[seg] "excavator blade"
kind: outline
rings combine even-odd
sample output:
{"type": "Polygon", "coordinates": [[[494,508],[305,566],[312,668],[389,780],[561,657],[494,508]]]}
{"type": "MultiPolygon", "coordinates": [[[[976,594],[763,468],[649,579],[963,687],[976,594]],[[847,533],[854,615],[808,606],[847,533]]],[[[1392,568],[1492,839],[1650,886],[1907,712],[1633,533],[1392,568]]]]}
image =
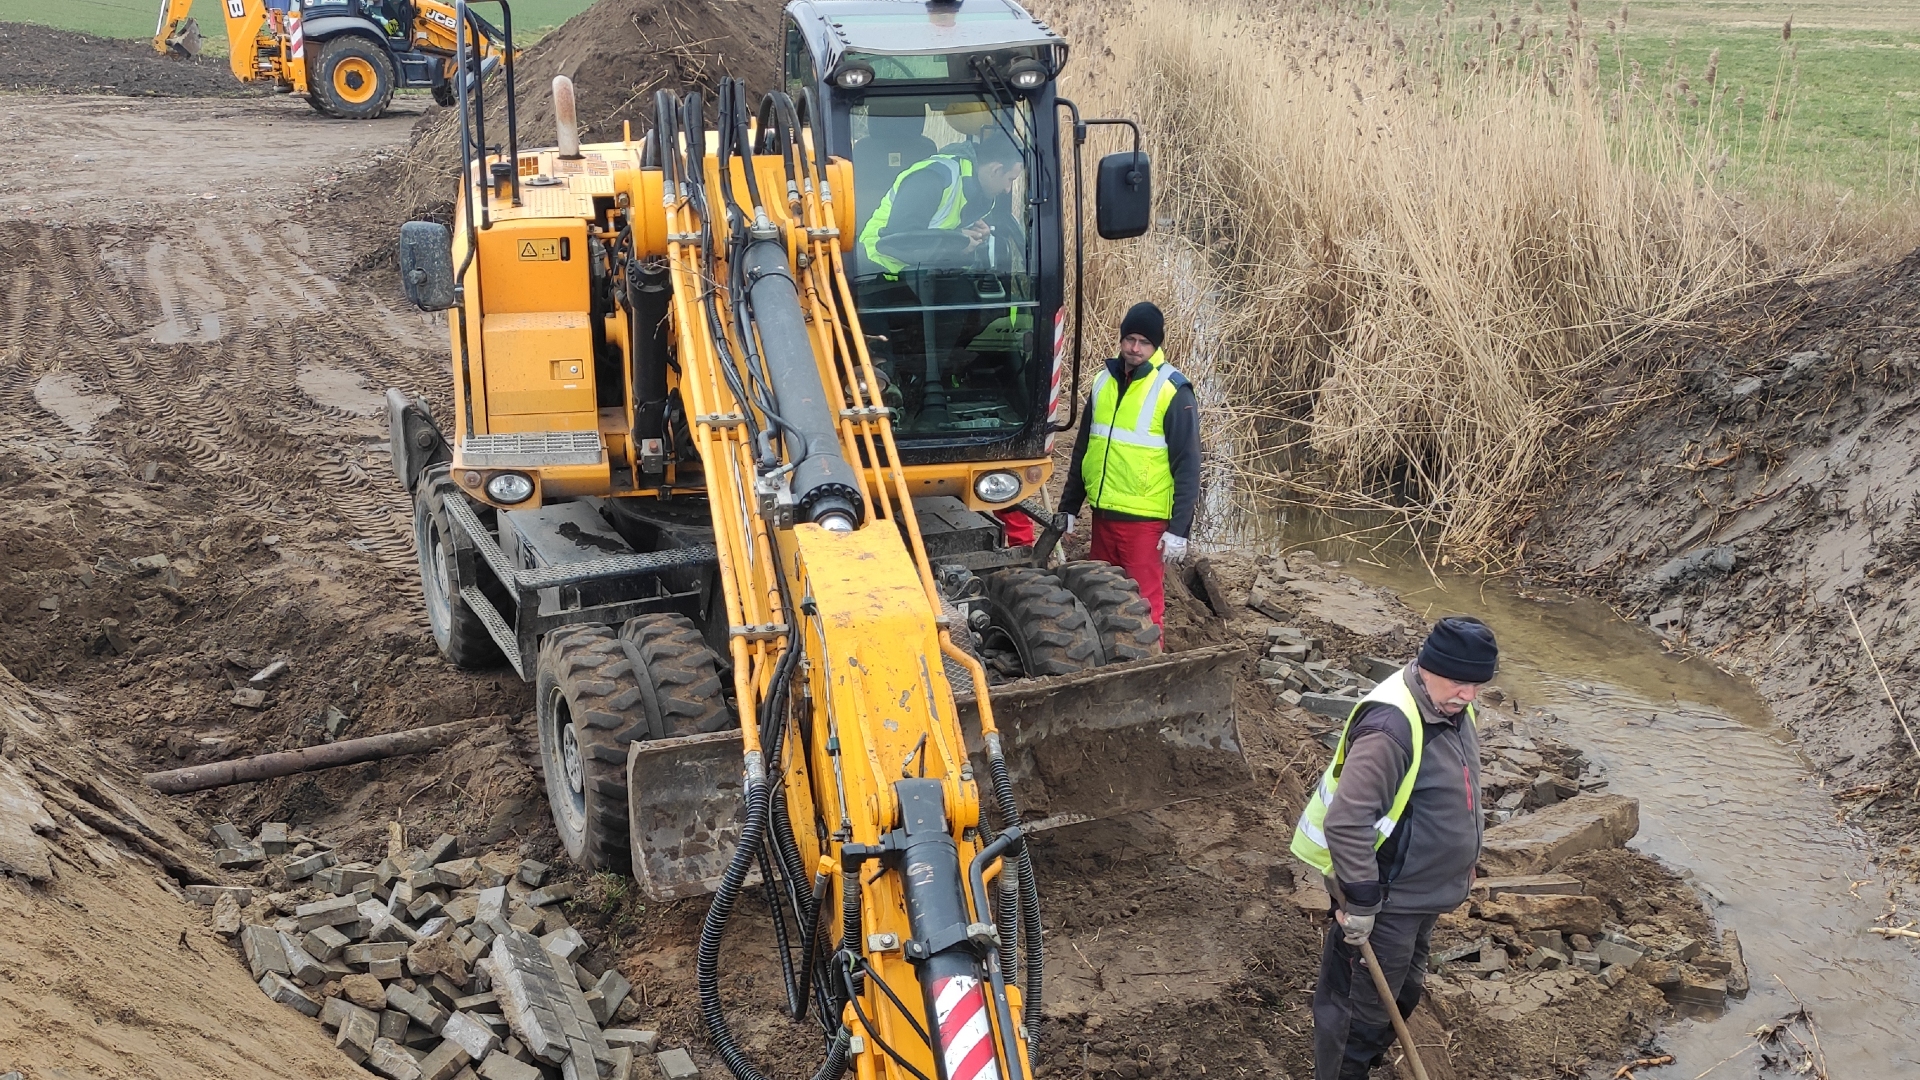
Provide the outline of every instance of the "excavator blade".
{"type": "MultiPolygon", "coordinates": [[[[628,811],[633,875],[643,894],[658,902],[710,894],[717,889],[744,826],[744,768],[741,732],[737,730],[636,742],[629,745],[628,776],[628,811]]],[[[759,880],[757,871],[749,875],[749,883],[759,880]]]]}
{"type": "MultiPolygon", "coordinates": [[[[1041,829],[1124,814],[1230,790],[1249,782],[1250,776],[1233,709],[1234,676],[1248,657],[1240,645],[1226,645],[1168,654],[1065,676],[1015,681],[991,689],[991,703],[1017,801],[1029,829],[1041,829]]],[[[986,799],[990,797],[977,705],[970,694],[959,697],[962,723],[986,799]]]]}

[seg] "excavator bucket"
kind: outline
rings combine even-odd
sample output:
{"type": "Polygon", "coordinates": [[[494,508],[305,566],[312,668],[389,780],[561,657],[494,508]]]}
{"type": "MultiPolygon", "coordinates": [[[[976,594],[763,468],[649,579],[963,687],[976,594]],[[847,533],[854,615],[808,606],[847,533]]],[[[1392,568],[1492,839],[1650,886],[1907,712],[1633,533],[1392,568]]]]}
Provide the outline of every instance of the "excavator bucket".
{"type": "Polygon", "coordinates": [[[628,764],[628,806],[633,876],[646,897],[661,902],[710,894],[718,888],[744,825],[743,753],[741,732],[732,730],[631,743],[628,764]]]}
{"type": "MultiPolygon", "coordinates": [[[[1065,676],[1017,681],[992,688],[990,700],[1018,805],[1030,829],[1041,829],[1124,814],[1230,790],[1251,780],[1233,709],[1234,675],[1248,657],[1240,645],[1226,645],[1168,654],[1065,676]]],[[[978,776],[987,777],[977,704],[970,694],[959,697],[962,723],[978,776]]]]}
{"type": "Polygon", "coordinates": [[[166,41],[168,51],[174,54],[189,57],[198,57],[202,48],[202,41],[196,20],[189,18],[181,22],[175,32],[169,35],[166,41]]]}

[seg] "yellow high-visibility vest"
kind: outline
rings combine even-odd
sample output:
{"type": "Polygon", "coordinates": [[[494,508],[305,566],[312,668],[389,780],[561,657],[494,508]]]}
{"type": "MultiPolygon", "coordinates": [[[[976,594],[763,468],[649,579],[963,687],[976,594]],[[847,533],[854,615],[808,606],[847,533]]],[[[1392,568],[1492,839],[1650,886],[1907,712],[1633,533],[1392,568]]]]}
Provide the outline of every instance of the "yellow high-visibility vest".
{"type": "Polygon", "coordinates": [[[881,253],[878,244],[892,214],[894,196],[909,177],[927,169],[940,169],[947,173],[945,190],[941,201],[924,229],[954,229],[958,227],[964,203],[964,179],[973,176],[973,163],[970,159],[949,155],[937,155],[917,163],[903,171],[861,231],[860,244],[868,260],[890,274],[897,274],[908,265],[904,262],[881,253]]]}
{"type": "Polygon", "coordinates": [[[1136,371],[1122,396],[1117,381],[1103,365],[1093,383],[1087,448],[1082,461],[1082,477],[1093,508],[1160,520],[1171,519],[1175,492],[1164,425],[1165,417],[1179,388],[1173,380],[1179,374],[1158,349],[1144,366],[1152,369],[1151,378],[1146,371],[1136,371]]]}
{"type": "MultiPolygon", "coordinates": [[[[1392,706],[1408,719],[1411,733],[1411,760],[1388,811],[1375,822],[1374,848],[1378,850],[1395,831],[1414,790],[1423,755],[1424,727],[1417,701],[1403,670],[1378,684],[1351,710],[1331,761],[1300,817],[1290,845],[1291,853],[1329,878],[1335,873],[1323,830],[1325,816],[1333,798],[1345,762],[1354,723],[1368,705],[1378,703],[1392,706]]],[[[1467,705],[1464,723],[1477,723],[1474,707],[1467,705]]]]}

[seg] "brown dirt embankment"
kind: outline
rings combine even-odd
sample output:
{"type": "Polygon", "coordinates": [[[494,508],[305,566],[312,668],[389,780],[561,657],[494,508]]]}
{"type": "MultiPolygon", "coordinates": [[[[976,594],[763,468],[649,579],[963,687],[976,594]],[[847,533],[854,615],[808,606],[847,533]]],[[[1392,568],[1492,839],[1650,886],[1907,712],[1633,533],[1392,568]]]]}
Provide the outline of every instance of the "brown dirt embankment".
{"type": "Polygon", "coordinates": [[[1534,574],[1599,592],[1666,635],[1670,648],[1696,649],[1721,667],[1751,677],[1812,760],[1829,773],[1837,813],[1877,834],[1883,858],[1910,880],[1920,867],[1920,759],[1907,726],[1920,720],[1920,637],[1912,633],[1920,586],[1920,342],[1920,252],[1896,263],[1817,283],[1776,285],[1742,296],[1699,324],[1653,343],[1638,362],[1663,372],[1660,397],[1618,435],[1588,452],[1567,494],[1523,531],[1534,574]]]}
{"type": "Polygon", "coordinates": [[[205,56],[193,59],[158,54],[147,41],[109,39],[35,24],[0,22],[0,90],[172,97],[247,97],[270,93],[272,89],[242,83],[233,76],[224,58],[205,56]]]}

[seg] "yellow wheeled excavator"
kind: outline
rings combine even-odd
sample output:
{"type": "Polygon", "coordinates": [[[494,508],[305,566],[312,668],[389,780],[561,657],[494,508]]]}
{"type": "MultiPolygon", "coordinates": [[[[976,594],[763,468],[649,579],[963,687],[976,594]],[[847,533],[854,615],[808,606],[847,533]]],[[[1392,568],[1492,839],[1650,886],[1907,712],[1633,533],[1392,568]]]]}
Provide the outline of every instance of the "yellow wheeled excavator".
{"type": "MultiPolygon", "coordinates": [[[[243,82],[271,82],[283,93],[303,94],[315,110],[336,118],[372,119],[385,113],[396,89],[427,88],[442,106],[455,103],[456,6],[443,0],[221,0],[232,72],[243,82]]],[[[191,15],[194,0],[161,0],[153,47],[164,54],[197,56],[202,44],[197,22],[191,15]]],[[[499,45],[512,30],[472,16],[475,39],[469,51],[469,74],[485,74],[499,63],[499,45]]]]}
{"type": "MultiPolygon", "coordinates": [[[[450,312],[451,412],[387,391],[394,468],[411,496],[428,616],[442,652],[467,668],[505,663],[534,684],[542,769],[559,839],[579,867],[627,872],[655,900],[712,895],[696,953],[701,1015],[716,1051],[742,1080],[765,1076],[729,1028],[719,992],[722,933],[749,887],[766,895],[790,1014],[821,1025],[819,1077],[1023,1080],[1033,1074],[1045,952],[1029,837],[1036,829],[1193,798],[1247,780],[1231,706],[1235,647],[1165,655],[1138,589],[1111,565],[1053,560],[1062,522],[1035,503],[1049,474],[1067,363],[1062,148],[1072,147],[1075,266],[1080,252],[1079,154],[1092,124],[1052,89],[1068,47],[1011,1],[796,0],[786,8],[783,83],[756,103],[729,77],[715,95],[657,93],[650,130],[607,143],[579,144],[570,81],[555,78],[556,147],[522,149],[509,40],[499,109],[488,109],[486,80],[457,86],[464,165],[452,228],[418,221],[402,227],[400,273],[417,306],[450,312]],[[993,139],[1017,146],[1024,179],[1002,198],[919,222],[895,206],[866,245],[855,241],[914,169],[963,177],[993,139]]],[[[1099,162],[1096,217],[1106,237],[1138,236],[1148,227],[1148,159],[1135,145],[1099,162]]],[[[477,19],[460,3],[459,56],[477,19]]]]}

